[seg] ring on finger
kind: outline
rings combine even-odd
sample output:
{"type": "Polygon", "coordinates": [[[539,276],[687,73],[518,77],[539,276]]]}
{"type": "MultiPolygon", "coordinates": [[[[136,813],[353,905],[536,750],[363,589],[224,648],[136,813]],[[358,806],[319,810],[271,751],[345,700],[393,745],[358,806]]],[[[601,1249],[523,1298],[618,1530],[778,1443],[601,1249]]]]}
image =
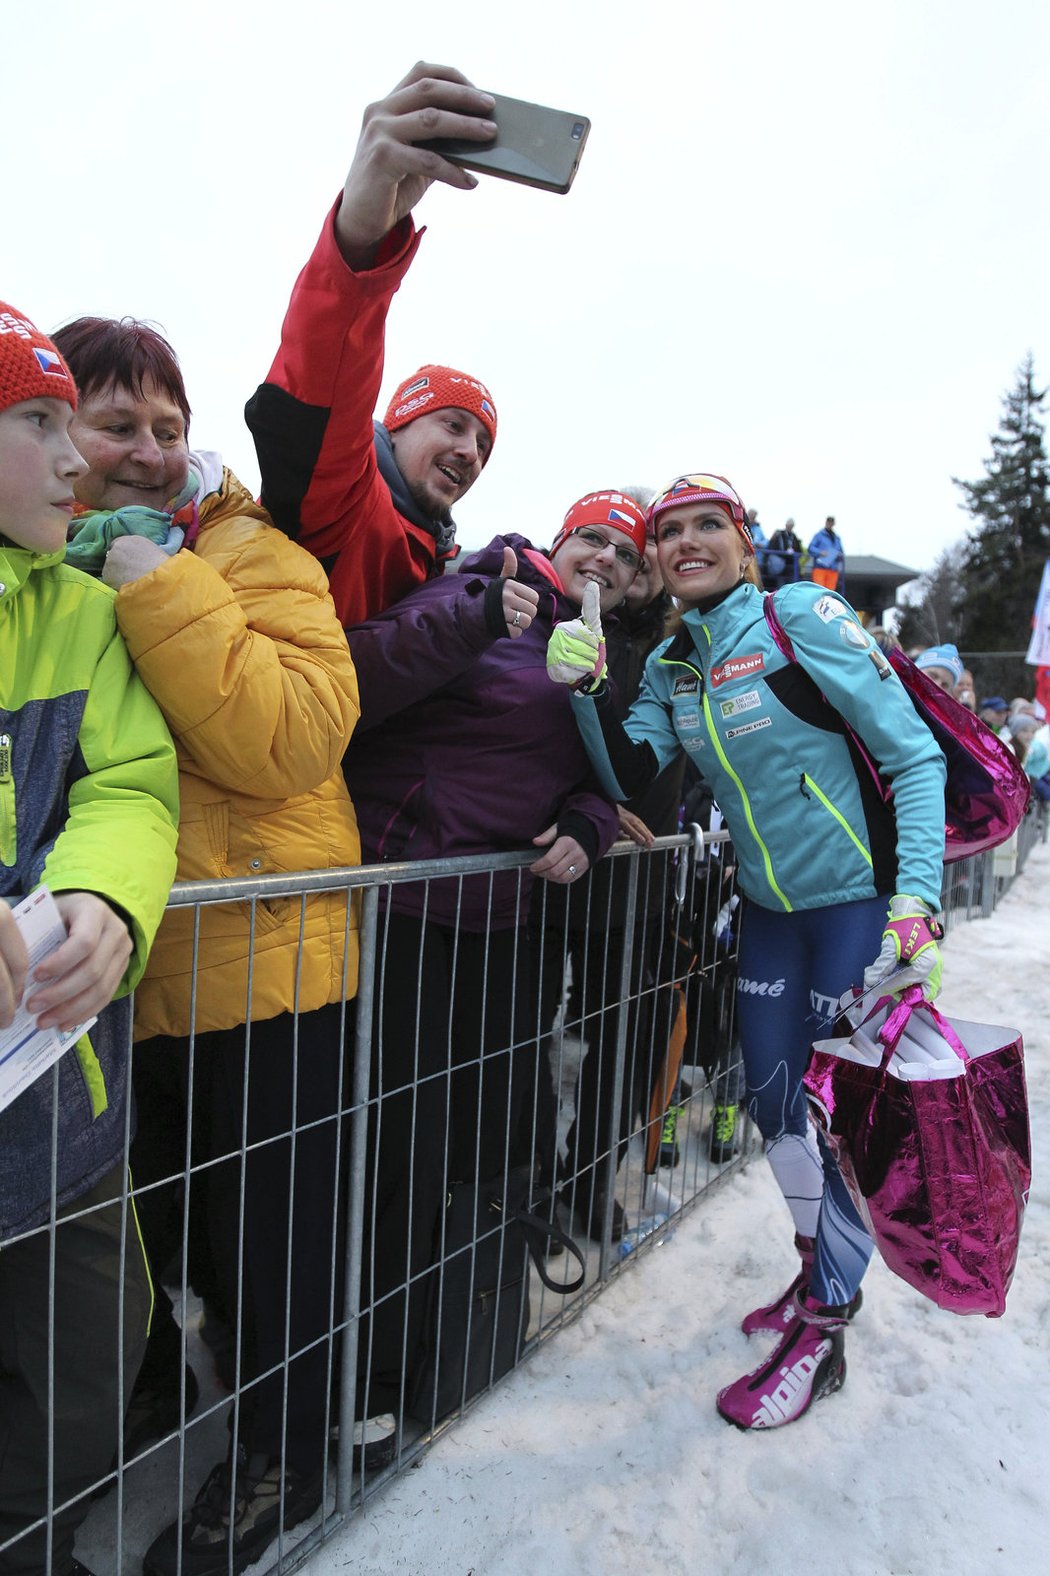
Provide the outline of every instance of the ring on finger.
{"type": "Polygon", "coordinates": [[[574,864],[570,864],[568,867],[569,874],[574,876],[577,872],[577,868],[574,864]]]}
{"type": "Polygon", "coordinates": [[[520,625],[521,617],[521,611],[517,610],[511,623],[516,627],[520,625]]]}

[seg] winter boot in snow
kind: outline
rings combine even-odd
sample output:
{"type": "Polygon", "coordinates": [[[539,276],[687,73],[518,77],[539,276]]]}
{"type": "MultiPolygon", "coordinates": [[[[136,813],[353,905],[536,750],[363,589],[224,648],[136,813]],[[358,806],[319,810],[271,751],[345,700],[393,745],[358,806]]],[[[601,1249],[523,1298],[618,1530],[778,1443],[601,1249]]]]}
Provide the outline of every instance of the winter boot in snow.
{"type": "Polygon", "coordinates": [[[843,1331],[847,1321],[846,1307],[820,1307],[802,1295],[798,1311],[770,1358],[719,1393],[716,1406],[721,1416],[742,1430],[773,1428],[794,1422],[808,1411],[812,1403],[841,1388],[846,1374],[843,1331]]]}
{"type": "MultiPolygon", "coordinates": [[[[744,1334],[782,1334],[798,1312],[797,1297],[807,1289],[812,1269],[815,1245],[814,1240],[795,1235],[795,1245],[802,1261],[800,1272],[780,1296],[772,1302],[749,1313],[740,1323],[744,1334]]],[[[851,1322],[863,1304],[863,1292],[859,1287],[847,1308],[846,1319],[851,1322]]]]}
{"type": "Polygon", "coordinates": [[[712,1164],[717,1165],[725,1164],[737,1153],[736,1132],[738,1108],[736,1104],[715,1103],[713,1110],[709,1141],[709,1158],[712,1164]]]}
{"type": "Polygon", "coordinates": [[[794,1242],[801,1259],[801,1270],[782,1294],[771,1302],[749,1313],[741,1322],[742,1331],[748,1335],[760,1333],[782,1334],[796,1316],[795,1293],[808,1285],[814,1258],[815,1244],[813,1239],[803,1237],[796,1233],[794,1242]]]}
{"type": "Polygon", "coordinates": [[[677,1104],[671,1104],[665,1114],[662,1126],[658,1162],[661,1167],[673,1168],[678,1166],[680,1159],[680,1152],[677,1134],[679,1120],[685,1108],[677,1104]]]}

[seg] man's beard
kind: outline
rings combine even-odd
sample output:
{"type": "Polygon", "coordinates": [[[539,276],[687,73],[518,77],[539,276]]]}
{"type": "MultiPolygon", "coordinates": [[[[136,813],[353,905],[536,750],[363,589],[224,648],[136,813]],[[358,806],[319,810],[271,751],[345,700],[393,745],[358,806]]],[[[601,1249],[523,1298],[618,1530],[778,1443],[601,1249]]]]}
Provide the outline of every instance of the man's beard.
{"type": "Polygon", "coordinates": [[[439,519],[443,520],[448,516],[451,506],[435,496],[428,486],[422,482],[406,483],[410,495],[413,501],[422,513],[429,518],[439,519]]]}

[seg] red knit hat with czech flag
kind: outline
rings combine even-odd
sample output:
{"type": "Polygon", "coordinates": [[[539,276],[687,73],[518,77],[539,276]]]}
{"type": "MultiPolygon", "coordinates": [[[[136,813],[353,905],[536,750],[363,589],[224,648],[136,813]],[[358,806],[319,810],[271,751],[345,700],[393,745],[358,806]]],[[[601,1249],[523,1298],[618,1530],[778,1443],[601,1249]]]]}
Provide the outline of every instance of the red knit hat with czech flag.
{"type": "Polygon", "coordinates": [[[75,410],[77,403],[76,385],[64,360],[50,339],[13,306],[0,301],[0,411],[33,398],[48,397],[68,402],[75,410]]]}
{"type": "Polygon", "coordinates": [[[477,417],[488,432],[491,445],[496,441],[497,415],[492,397],[483,383],[463,372],[443,365],[425,365],[400,384],[392,397],[382,422],[388,432],[394,432],[420,416],[439,409],[456,408],[465,410],[477,417]]]}
{"type": "Polygon", "coordinates": [[[639,554],[643,554],[646,543],[646,516],[632,498],[618,491],[608,490],[589,493],[578,500],[569,508],[559,532],[549,550],[550,555],[554,554],[571,534],[582,527],[593,526],[620,532],[629,538],[639,554]]]}
{"type": "Polygon", "coordinates": [[[655,536],[655,523],[660,514],[670,509],[693,503],[719,505],[727,512],[749,548],[753,551],[753,542],[742,500],[728,479],[716,473],[694,473],[678,477],[656,495],[649,506],[648,526],[655,536]]]}

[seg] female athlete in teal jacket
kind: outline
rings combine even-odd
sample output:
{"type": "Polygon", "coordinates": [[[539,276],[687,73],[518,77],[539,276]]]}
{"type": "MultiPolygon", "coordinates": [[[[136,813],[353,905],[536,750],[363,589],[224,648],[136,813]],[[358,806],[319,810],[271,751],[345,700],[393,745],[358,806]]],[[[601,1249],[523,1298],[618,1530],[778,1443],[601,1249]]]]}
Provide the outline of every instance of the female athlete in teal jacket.
{"type": "Polygon", "coordinates": [[[765,617],[743,505],[724,477],[681,476],[654,501],[649,515],[665,585],[685,610],[680,631],[650,656],[641,693],[621,725],[596,667],[599,638],[581,619],[554,631],[548,663],[553,677],[576,681],[576,719],[604,787],[620,800],[635,793],[681,749],[690,754],[714,791],[734,841],[740,889],[748,900],[741,941],[737,1002],[751,1113],[766,1141],[767,1155],[793,1216],[803,1269],[783,1295],[743,1320],[746,1333],[771,1332],[781,1337],[773,1356],[720,1394],[719,1411],[742,1428],[778,1426],[802,1415],[812,1401],[840,1387],[845,1372],[842,1329],[860,1305],[859,1285],[873,1247],[830,1156],[821,1152],[808,1120],[801,1081],[810,1049],[850,985],[874,986],[906,962],[893,987],[918,979],[934,995],[941,972],[936,944],[944,836],[944,756],[879,649],[844,600],[808,583],[791,584],[776,594],[776,614],[794,649],[795,662],[782,653],[765,617]]]}

